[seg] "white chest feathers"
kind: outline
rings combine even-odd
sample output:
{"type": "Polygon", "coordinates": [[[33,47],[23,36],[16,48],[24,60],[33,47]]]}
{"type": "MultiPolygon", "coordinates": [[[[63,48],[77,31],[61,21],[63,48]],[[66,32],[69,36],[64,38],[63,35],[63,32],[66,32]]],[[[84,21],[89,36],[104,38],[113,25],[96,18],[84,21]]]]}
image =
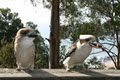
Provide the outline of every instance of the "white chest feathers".
{"type": "Polygon", "coordinates": [[[73,56],[71,56],[71,59],[74,61],[81,62],[79,63],[84,62],[85,59],[89,56],[92,49],[93,48],[86,43],[81,45],[78,43],[77,44],[77,48],[73,56]]]}
{"type": "Polygon", "coordinates": [[[33,42],[34,38],[25,37],[24,36],[20,42],[20,45],[24,47],[25,48],[32,46],[34,43],[33,42]]]}

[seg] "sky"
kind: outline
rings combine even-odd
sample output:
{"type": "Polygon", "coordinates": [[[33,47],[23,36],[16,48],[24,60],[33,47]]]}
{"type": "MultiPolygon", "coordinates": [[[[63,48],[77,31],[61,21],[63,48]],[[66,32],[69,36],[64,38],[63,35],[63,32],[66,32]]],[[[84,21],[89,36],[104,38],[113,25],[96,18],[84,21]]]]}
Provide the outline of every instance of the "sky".
{"type": "Polygon", "coordinates": [[[24,24],[29,21],[31,21],[38,25],[37,29],[40,31],[42,37],[47,38],[49,38],[49,33],[50,29],[49,31],[50,19],[50,10],[43,7],[42,1],[41,3],[38,3],[40,4],[36,7],[35,7],[31,4],[30,0],[0,0],[0,8],[7,8],[7,7],[11,9],[12,12],[16,12],[20,14],[18,15],[24,24]]]}

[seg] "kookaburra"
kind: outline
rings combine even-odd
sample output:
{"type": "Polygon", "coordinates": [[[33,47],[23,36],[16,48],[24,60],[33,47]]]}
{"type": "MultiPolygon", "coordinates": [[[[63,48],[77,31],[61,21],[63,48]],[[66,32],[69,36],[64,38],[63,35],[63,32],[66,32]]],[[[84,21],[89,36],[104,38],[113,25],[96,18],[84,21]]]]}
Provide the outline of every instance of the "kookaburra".
{"type": "Polygon", "coordinates": [[[30,28],[23,28],[21,29],[17,32],[17,33],[15,37],[14,48],[14,53],[16,58],[17,70],[19,70],[20,72],[21,69],[26,70],[26,69],[32,71],[33,71],[34,67],[34,60],[35,50],[35,46],[33,42],[33,41],[37,35],[35,35],[35,30],[30,28]]]}
{"type": "Polygon", "coordinates": [[[85,60],[90,54],[92,50],[93,47],[99,48],[103,49],[101,45],[97,43],[96,44],[96,40],[95,36],[91,35],[80,35],[79,38],[78,42],[74,44],[71,45],[68,49],[68,50],[66,54],[65,60],[63,62],[65,69],[68,71],[72,68],[77,64],[83,64],[85,60]]]}

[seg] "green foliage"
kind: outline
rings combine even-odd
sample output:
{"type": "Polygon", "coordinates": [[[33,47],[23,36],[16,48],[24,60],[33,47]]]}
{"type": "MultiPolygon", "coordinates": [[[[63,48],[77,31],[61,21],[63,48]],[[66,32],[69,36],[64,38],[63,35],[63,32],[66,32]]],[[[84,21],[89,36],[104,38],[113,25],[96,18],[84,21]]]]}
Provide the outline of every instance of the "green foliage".
{"type": "Polygon", "coordinates": [[[40,36],[39,37],[35,39],[34,43],[35,43],[36,50],[35,57],[35,68],[48,68],[48,63],[49,65],[48,58],[48,50],[49,52],[48,46],[44,43],[44,39],[40,36]]]}
{"type": "Polygon", "coordinates": [[[109,20],[103,24],[104,28],[104,35],[114,35],[114,26],[110,26],[112,25],[111,20],[109,20]],[[109,28],[108,29],[108,27],[109,27],[109,28]]]}
{"type": "Polygon", "coordinates": [[[0,52],[0,68],[4,68],[2,67],[7,68],[12,68],[16,67],[15,62],[14,49],[13,51],[14,46],[13,48],[13,42],[9,43],[7,43],[7,42],[4,38],[1,40],[2,46],[0,52]]]}
{"type": "Polygon", "coordinates": [[[85,60],[84,67],[83,65],[79,65],[79,64],[75,66],[74,65],[74,69],[85,69],[83,68],[88,69],[104,69],[104,66],[101,61],[99,61],[97,57],[94,56],[92,57],[89,59],[88,58],[86,62],[85,60]]]}
{"type": "Polygon", "coordinates": [[[88,65],[88,68],[101,69],[105,68],[104,67],[101,61],[98,60],[97,57],[95,57],[95,56],[87,60],[86,64],[88,65]]]}
{"type": "Polygon", "coordinates": [[[35,67],[36,69],[43,68],[48,68],[49,65],[48,60],[48,54],[46,53],[36,53],[35,58],[35,67]]]}
{"type": "Polygon", "coordinates": [[[63,26],[61,26],[60,35],[61,38],[64,39],[68,38],[72,41],[74,42],[72,43],[76,42],[79,36],[80,32],[80,27],[73,26],[75,27],[71,26],[65,25],[63,26]]]}
{"type": "Polygon", "coordinates": [[[63,62],[65,58],[66,49],[66,45],[61,45],[60,48],[60,53],[59,57],[60,61],[59,59],[59,64],[60,68],[63,67],[63,62]]]}
{"type": "Polygon", "coordinates": [[[115,16],[120,16],[120,1],[119,3],[115,3],[113,6],[114,8],[115,16]]]}
{"type": "MultiPolygon", "coordinates": [[[[23,27],[23,25],[20,18],[18,18],[18,13],[12,13],[10,9],[9,8],[5,9],[4,8],[0,8],[0,33],[1,37],[0,35],[0,40],[4,39],[2,38],[5,37],[5,39],[7,42],[11,42],[14,38],[16,34],[15,34],[18,30],[19,29],[23,27]]],[[[1,47],[1,43],[0,45],[1,47]]]]}
{"type": "MultiPolygon", "coordinates": [[[[61,17],[61,26],[60,24],[61,28],[60,33],[61,39],[64,39],[69,38],[73,43],[76,42],[79,37],[80,34],[92,34],[96,36],[97,37],[101,36],[105,33],[103,33],[104,29],[102,24],[101,23],[101,18],[97,12],[93,11],[94,10],[96,9],[92,9],[90,8],[96,8],[95,6],[95,2],[98,3],[94,0],[95,1],[78,0],[61,0],[60,5],[61,3],[60,12],[61,13],[60,16],[64,18],[62,19],[61,17]],[[89,22],[84,20],[88,19],[86,18],[91,18],[87,20],[89,20],[89,22]],[[85,8],[87,8],[87,9],[85,12],[85,8]],[[88,9],[89,12],[87,12],[88,9]],[[94,4],[94,7],[93,6],[94,4]]],[[[102,3],[101,1],[97,1],[100,2],[101,5],[102,3]]]]}
{"type": "Polygon", "coordinates": [[[79,1],[73,0],[60,0],[60,6],[61,4],[60,9],[60,14],[63,16],[65,16],[65,18],[72,17],[73,16],[77,18],[79,17],[80,14],[81,16],[81,11],[79,9],[77,4],[75,3],[79,1]]]}
{"type": "Polygon", "coordinates": [[[78,23],[73,26],[69,25],[65,26],[66,25],[62,26],[61,27],[60,33],[61,37],[62,38],[64,39],[69,38],[72,42],[73,40],[73,43],[77,41],[79,37],[80,34],[91,34],[96,36],[97,37],[102,35],[103,33],[103,31],[102,26],[99,26],[98,23],[90,22],[85,22],[81,24],[78,23]]]}
{"type": "Polygon", "coordinates": [[[30,21],[26,23],[26,27],[29,27],[33,29],[36,29],[37,25],[30,21]]]}

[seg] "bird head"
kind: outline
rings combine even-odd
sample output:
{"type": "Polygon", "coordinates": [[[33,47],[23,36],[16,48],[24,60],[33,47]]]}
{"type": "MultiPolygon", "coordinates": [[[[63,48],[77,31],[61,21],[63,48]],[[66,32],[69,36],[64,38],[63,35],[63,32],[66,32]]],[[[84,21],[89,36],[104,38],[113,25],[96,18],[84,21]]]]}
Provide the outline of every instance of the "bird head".
{"type": "Polygon", "coordinates": [[[37,36],[34,29],[30,28],[21,28],[17,33],[16,37],[17,36],[19,36],[32,38],[36,38],[37,36]]]}
{"type": "Polygon", "coordinates": [[[80,43],[83,44],[83,43],[88,45],[89,46],[97,48],[101,48],[104,52],[104,47],[100,44],[97,42],[96,43],[96,39],[95,36],[91,35],[80,35],[79,40],[80,38],[80,43]]]}
{"type": "Polygon", "coordinates": [[[82,43],[86,44],[85,43],[95,42],[96,40],[95,36],[91,35],[81,35],[79,36],[80,44],[84,44],[82,43]]]}

